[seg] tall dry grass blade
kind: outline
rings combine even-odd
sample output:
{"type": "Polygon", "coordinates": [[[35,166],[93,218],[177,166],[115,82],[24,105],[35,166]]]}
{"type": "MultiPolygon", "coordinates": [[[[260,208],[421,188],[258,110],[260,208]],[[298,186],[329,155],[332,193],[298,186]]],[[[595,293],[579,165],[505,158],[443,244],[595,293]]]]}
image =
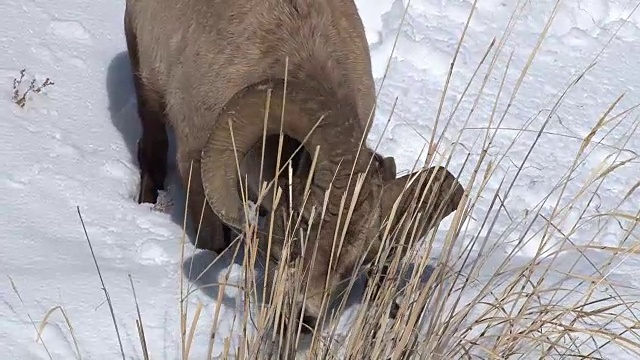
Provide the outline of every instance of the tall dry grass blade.
{"type": "MultiPolygon", "coordinates": [[[[179,271],[179,283],[180,299],[179,303],[180,317],[180,329],[181,351],[181,358],[185,360],[186,350],[186,319],[187,305],[185,305],[184,286],[184,271],[183,266],[180,266],[179,271]]],[[[184,248],[186,237],[186,232],[188,217],[188,205],[190,192],[193,167],[193,160],[190,164],[189,174],[185,199],[185,211],[183,219],[183,223],[181,240],[180,261],[181,265],[184,261],[184,248]]]]}
{"type": "Polygon", "coordinates": [[[193,339],[195,332],[202,308],[202,302],[201,304],[199,301],[194,314],[193,321],[190,327],[185,348],[185,359],[188,359],[193,339]]]}
{"type": "Polygon", "coordinates": [[[144,329],[140,311],[139,304],[131,274],[128,275],[130,282],[136,308],[137,317],[136,323],[140,342],[144,360],[149,360],[149,356],[148,351],[146,339],[144,332],[144,329]]]}
{"type": "Polygon", "coordinates": [[[105,295],[109,308],[112,319],[116,333],[121,355],[124,360],[125,356],[124,352],[121,338],[115,317],[115,315],[112,303],[101,273],[95,254],[82,217],[79,206],[77,206],[77,211],[87,242],[89,246],[96,269],[101,283],[102,289],[105,295]]]}
{"type": "Polygon", "coordinates": [[[452,76],[456,61],[473,15],[475,11],[478,0],[474,0],[472,5],[461,35],[454,52],[453,58],[450,64],[449,69],[438,107],[429,144],[429,149],[425,163],[426,165],[431,163],[434,153],[432,150],[435,145],[435,136],[442,110],[444,106],[444,102],[449,86],[450,80],[452,76]]]}

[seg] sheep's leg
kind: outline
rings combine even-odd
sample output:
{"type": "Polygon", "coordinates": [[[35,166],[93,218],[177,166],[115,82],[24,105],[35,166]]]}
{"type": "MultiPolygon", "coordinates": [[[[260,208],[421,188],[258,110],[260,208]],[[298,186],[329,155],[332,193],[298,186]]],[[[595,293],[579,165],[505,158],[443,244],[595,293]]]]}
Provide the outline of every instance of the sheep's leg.
{"type": "Polygon", "coordinates": [[[133,75],[134,84],[137,100],[138,113],[142,128],[142,135],[137,144],[137,158],[140,168],[140,190],[138,196],[138,203],[157,203],[158,190],[164,190],[164,183],[167,173],[168,138],[164,122],[164,106],[160,95],[145,83],[139,71],[139,61],[136,36],[127,17],[125,17],[125,30],[127,47],[133,75]]]}
{"type": "Polygon", "coordinates": [[[164,123],[162,122],[161,113],[155,106],[150,106],[148,98],[143,95],[138,97],[138,101],[139,115],[143,130],[142,136],[138,142],[137,157],[140,168],[140,190],[138,198],[138,202],[156,203],[159,190],[164,190],[164,182],[167,175],[167,162],[168,140],[164,123]]]}
{"type": "Polygon", "coordinates": [[[178,167],[185,191],[188,189],[188,202],[186,211],[188,212],[197,232],[201,217],[202,221],[197,238],[196,248],[209,250],[219,253],[226,249],[230,245],[234,238],[234,234],[231,228],[224,224],[215,214],[208,204],[206,199],[202,182],[200,162],[197,157],[191,156],[181,149],[180,144],[183,142],[178,142],[178,167]],[[193,158],[193,166],[191,169],[191,161],[193,158]],[[191,177],[189,181],[190,173],[191,171],[191,177]]]}

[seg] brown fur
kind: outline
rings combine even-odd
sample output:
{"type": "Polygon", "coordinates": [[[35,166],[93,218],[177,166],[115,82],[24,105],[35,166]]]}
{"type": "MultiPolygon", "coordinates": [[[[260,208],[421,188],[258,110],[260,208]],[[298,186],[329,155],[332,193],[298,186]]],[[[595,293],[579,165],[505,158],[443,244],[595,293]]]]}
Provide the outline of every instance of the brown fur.
{"type": "MultiPolygon", "coordinates": [[[[193,160],[189,211],[197,225],[204,200],[204,194],[200,177],[200,154],[220,110],[233,95],[248,85],[270,78],[280,78],[285,74],[284,59],[287,54],[290,58],[290,73],[293,78],[298,73],[304,77],[310,69],[325,81],[331,81],[331,87],[351,96],[359,94],[357,101],[360,117],[365,123],[374,104],[374,88],[367,45],[355,5],[349,1],[320,1],[302,0],[278,1],[192,0],[182,1],[183,6],[177,6],[175,1],[162,0],[158,1],[131,0],[126,3],[125,29],[136,82],[143,134],[139,147],[139,161],[142,169],[140,202],[154,202],[166,176],[167,138],[163,123],[169,124],[176,133],[179,171],[185,185],[188,181],[190,165],[193,160]],[[300,34],[300,38],[293,42],[289,34],[300,34]],[[334,62],[346,65],[339,67],[330,65],[334,62]]],[[[221,242],[220,222],[210,209],[206,209],[199,241],[206,241],[201,246],[218,251],[227,247],[229,238],[221,242]]]]}
{"type": "MultiPolygon", "coordinates": [[[[356,202],[337,267],[329,282],[331,288],[350,270],[373,241],[375,252],[379,229],[408,177],[396,179],[394,158],[384,158],[360,143],[368,134],[367,123],[376,103],[368,47],[362,23],[353,0],[126,0],[125,31],[133,69],[143,133],[138,153],[141,170],[140,202],[155,202],[166,175],[167,138],[164,126],[169,124],[176,133],[178,169],[186,188],[191,161],[193,165],[188,211],[197,225],[204,204],[203,226],[199,237],[202,247],[220,252],[230,244],[230,227],[242,228],[244,213],[240,206],[235,189],[237,178],[229,121],[233,124],[233,143],[248,173],[255,170],[256,159],[251,150],[261,138],[267,88],[272,90],[271,107],[268,111],[268,134],[275,134],[280,127],[286,60],[288,56],[286,102],[283,127],[286,134],[301,142],[321,115],[323,120],[304,145],[312,153],[317,145],[321,147],[308,201],[303,208],[301,192],[309,174],[304,170],[297,171],[293,186],[292,209],[286,206],[266,204],[271,216],[280,216],[289,211],[298,211],[308,225],[313,205],[320,211],[326,190],[332,190],[321,229],[313,225],[307,230],[319,237],[310,241],[302,258],[305,265],[310,265],[309,250],[318,243],[318,260],[308,276],[316,289],[321,288],[327,276],[334,231],[345,224],[337,219],[342,193],[353,193],[358,173],[364,176],[361,195],[356,202]],[[350,175],[352,167],[356,170],[348,186],[350,175]]],[[[444,207],[440,219],[455,210],[463,190],[453,176],[442,168],[428,170],[445,176],[441,191],[449,196],[438,196],[438,206],[444,207]]],[[[315,293],[306,306],[315,317],[319,312],[319,299],[315,293]]],[[[411,203],[403,198],[399,212],[409,209],[411,203]]],[[[440,220],[434,215],[432,227],[440,220]]],[[[274,150],[271,146],[267,152],[273,156],[274,150]]],[[[352,200],[347,196],[347,208],[352,200]]]]}

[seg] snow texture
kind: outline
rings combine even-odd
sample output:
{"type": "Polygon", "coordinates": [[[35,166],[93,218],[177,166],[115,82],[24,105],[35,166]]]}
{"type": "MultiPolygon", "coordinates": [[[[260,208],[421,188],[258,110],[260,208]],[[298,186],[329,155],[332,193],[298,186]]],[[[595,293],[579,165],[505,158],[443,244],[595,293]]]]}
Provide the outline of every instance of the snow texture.
{"type": "MultiPolygon", "coordinates": [[[[28,316],[38,323],[50,307],[61,305],[71,320],[84,359],[116,359],[120,357],[113,324],[76,210],[79,205],[113,304],[127,358],[142,359],[135,323],[136,315],[128,274],[132,274],[140,303],[151,359],[179,359],[179,273],[184,193],[172,172],[165,212],[135,202],[139,178],[134,146],[140,134],[122,25],[124,1],[2,1],[0,75],[3,80],[0,103],[4,115],[0,125],[0,274],[0,347],[3,359],[48,359],[28,316]],[[48,77],[55,84],[28,93],[22,108],[13,101],[12,81],[27,69],[18,94],[22,94],[34,78],[36,88],[48,77]],[[7,276],[12,278],[24,304],[15,293],[7,276]]],[[[532,64],[487,156],[499,165],[484,191],[493,195],[505,175],[509,183],[517,164],[521,163],[558,96],[611,40],[596,65],[567,95],[535,147],[504,204],[511,217],[516,219],[540,204],[570,167],[583,139],[614,100],[625,93],[614,114],[640,103],[640,11],[628,17],[638,1],[616,0],[568,0],[561,3],[557,17],[532,64]]],[[[370,145],[381,139],[380,152],[395,156],[400,172],[410,170],[434,130],[436,111],[454,53],[473,4],[470,0],[412,0],[380,96],[370,145]],[[398,102],[385,134],[381,134],[396,98],[398,102]]],[[[480,157],[479,139],[483,138],[509,55],[513,54],[497,111],[501,114],[555,3],[550,0],[528,2],[470,119],[466,119],[488,65],[484,65],[447,129],[442,128],[494,36],[500,41],[517,1],[479,0],[457,58],[437,135],[444,133],[441,150],[446,154],[458,140],[450,167],[453,172],[460,170],[468,154],[471,165],[480,157]]],[[[594,200],[601,214],[616,206],[640,178],[640,137],[625,138],[640,113],[633,111],[605,126],[595,137],[596,142],[607,132],[611,132],[600,145],[590,147],[587,159],[579,165],[578,176],[584,180],[603,164],[632,158],[603,181],[594,200]]],[[[399,0],[358,1],[371,49],[374,75],[380,86],[407,1],[399,0]]],[[[198,301],[205,305],[193,346],[191,358],[201,358],[206,352],[217,287],[197,290],[189,299],[189,322],[198,301]]],[[[571,236],[575,243],[587,242],[597,235],[597,244],[617,247],[627,225],[606,217],[586,224],[571,236]]],[[[42,336],[54,359],[75,358],[75,348],[60,312],[51,316],[42,336]]],[[[241,291],[226,288],[214,353],[219,353],[243,303],[241,291]]],[[[637,289],[640,260],[632,254],[609,275],[637,289]]],[[[217,264],[197,284],[220,281],[230,266],[232,283],[243,281],[240,264],[217,264]]],[[[503,215],[493,233],[510,234],[490,241],[503,243],[505,255],[519,232],[510,230],[511,220],[503,215]]],[[[188,243],[186,266],[192,261],[195,275],[216,255],[197,251],[188,243]]],[[[640,207],[638,191],[621,204],[619,211],[635,215],[640,207]]],[[[470,220],[460,247],[481,229],[481,223],[470,220]]],[[[482,219],[492,198],[481,198],[472,216],[482,219]]],[[[570,182],[565,195],[571,199],[585,182],[580,180],[570,182]]],[[[518,255],[531,258],[538,246],[534,241],[518,255]]],[[[576,209],[560,227],[568,229],[579,215],[576,209]]],[[[557,199],[552,197],[542,208],[548,215],[557,199]]],[[[627,246],[638,243],[640,232],[630,234],[627,246]]],[[[467,165],[460,178],[465,185],[472,167],[467,165]]],[[[587,263],[573,272],[593,272],[587,263]]],[[[620,352],[615,358],[630,359],[634,356],[620,352]]],[[[593,250],[594,261],[606,256],[593,250]]]]}

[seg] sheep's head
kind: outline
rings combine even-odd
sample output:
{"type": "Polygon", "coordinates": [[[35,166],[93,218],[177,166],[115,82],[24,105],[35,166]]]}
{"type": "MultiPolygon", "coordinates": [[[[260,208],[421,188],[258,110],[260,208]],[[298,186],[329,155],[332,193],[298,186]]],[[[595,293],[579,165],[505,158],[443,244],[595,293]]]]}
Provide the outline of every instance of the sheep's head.
{"type": "Polygon", "coordinates": [[[425,212],[431,225],[422,229],[421,235],[441,219],[455,210],[462,196],[463,189],[453,176],[443,168],[431,168],[421,172],[424,176],[414,179],[415,173],[395,179],[395,164],[392,158],[383,158],[362,144],[361,138],[364,131],[357,117],[357,112],[348,106],[331,106],[334,111],[326,112],[327,105],[299,94],[295,87],[287,92],[285,114],[281,119],[282,93],[275,91],[271,98],[267,121],[262,121],[265,117],[267,94],[263,87],[257,86],[238,95],[230,101],[222,112],[202,154],[202,177],[206,195],[213,211],[227,224],[238,229],[245,229],[246,210],[238,191],[240,183],[237,169],[248,177],[250,193],[256,194],[262,157],[263,180],[273,180],[282,190],[282,196],[276,205],[271,203],[272,195],[268,193],[260,204],[269,217],[275,217],[272,239],[272,257],[279,258],[283,244],[277,241],[285,237],[286,226],[283,219],[292,219],[302,231],[291,234],[296,240],[291,248],[293,257],[301,261],[306,269],[309,282],[305,310],[313,317],[319,316],[325,284],[328,290],[335,290],[339,282],[349,275],[363,255],[369,252],[375,256],[386,221],[391,213],[395,214],[391,225],[395,227],[403,214],[417,204],[425,212]],[[307,150],[294,157],[293,175],[289,184],[287,171],[278,179],[274,170],[278,151],[278,139],[281,129],[284,134],[280,165],[284,164],[302,142],[307,150]],[[435,197],[428,194],[422,202],[414,200],[427,185],[431,188],[435,197]],[[330,272],[329,263],[337,248],[341,248],[338,259],[334,254],[330,272]],[[311,170],[310,163],[318,148],[315,167],[311,170]],[[318,125],[319,117],[325,115],[318,125]]]}

